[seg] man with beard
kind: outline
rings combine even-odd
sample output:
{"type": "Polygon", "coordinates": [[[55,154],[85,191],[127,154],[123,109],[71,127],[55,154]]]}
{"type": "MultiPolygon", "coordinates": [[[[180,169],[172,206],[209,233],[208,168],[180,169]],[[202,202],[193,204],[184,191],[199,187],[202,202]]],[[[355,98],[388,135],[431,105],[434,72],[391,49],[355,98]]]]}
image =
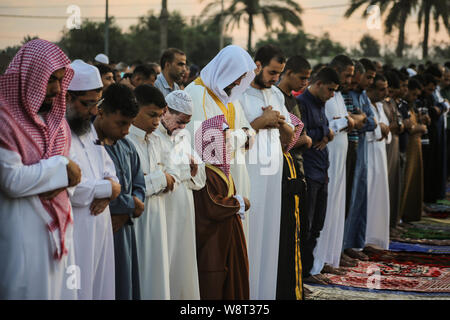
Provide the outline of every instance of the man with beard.
{"type": "Polygon", "coordinates": [[[80,60],[76,60],[70,65],[74,71],[74,77],[68,87],[66,117],[72,132],[72,143],[70,151],[71,156],[80,166],[82,173],[82,181],[69,193],[74,213],[74,236],[75,258],[81,272],[81,279],[77,298],[85,300],[115,299],[115,294],[113,237],[108,203],[120,194],[120,186],[117,179],[114,164],[99,140],[96,132],[89,118],[97,114],[97,106],[101,103],[102,85],[101,77],[97,68],[80,60]]]}
{"type": "Polygon", "coordinates": [[[67,267],[76,264],[72,244],[72,227],[73,217],[67,188],[77,185],[81,178],[81,170],[75,162],[68,159],[71,140],[69,127],[64,117],[66,104],[66,90],[73,76],[69,58],[55,45],[45,40],[37,39],[25,44],[14,57],[4,74],[0,76],[0,217],[0,299],[77,299],[76,285],[79,279],[79,272],[70,275],[67,267]]]}
{"type": "MultiPolygon", "coordinates": [[[[179,171],[180,181],[171,193],[167,193],[164,199],[166,211],[167,232],[169,256],[170,299],[175,300],[185,299],[196,300],[200,298],[198,277],[195,232],[195,213],[193,191],[202,189],[205,185],[206,177],[204,164],[198,156],[191,148],[185,127],[191,120],[193,105],[192,100],[186,91],[177,90],[168,94],[165,99],[167,103],[167,110],[163,115],[160,123],[155,133],[160,136],[164,150],[171,150],[170,154],[171,162],[175,164],[179,171]]],[[[163,159],[163,163],[168,161],[163,159]]]]}
{"type": "Polygon", "coordinates": [[[158,75],[154,85],[162,92],[164,96],[175,90],[180,90],[178,83],[182,80],[186,71],[186,56],[184,52],[178,49],[174,48],[170,48],[165,50],[161,57],[160,64],[163,71],[158,75]]]}
{"type": "Polygon", "coordinates": [[[116,300],[133,300],[141,298],[140,289],[140,278],[134,221],[141,216],[144,210],[144,203],[146,188],[140,160],[137,152],[132,142],[125,138],[132,122],[138,114],[139,108],[133,93],[127,86],[120,84],[111,84],[104,94],[104,100],[96,118],[94,124],[99,140],[103,142],[108,153],[114,163],[117,177],[121,186],[120,195],[109,203],[114,241],[115,279],[116,300]]]}
{"type": "Polygon", "coordinates": [[[259,72],[251,84],[239,99],[247,119],[253,129],[257,131],[256,140],[257,148],[252,148],[248,154],[247,168],[251,183],[250,194],[250,201],[254,204],[251,209],[259,214],[251,217],[250,224],[248,247],[250,272],[250,299],[275,299],[276,295],[279,243],[281,208],[283,156],[282,145],[289,145],[294,135],[294,129],[288,112],[286,108],[283,94],[275,85],[284,69],[286,60],[281,50],[273,45],[267,45],[258,49],[255,55],[254,60],[259,72]]]}

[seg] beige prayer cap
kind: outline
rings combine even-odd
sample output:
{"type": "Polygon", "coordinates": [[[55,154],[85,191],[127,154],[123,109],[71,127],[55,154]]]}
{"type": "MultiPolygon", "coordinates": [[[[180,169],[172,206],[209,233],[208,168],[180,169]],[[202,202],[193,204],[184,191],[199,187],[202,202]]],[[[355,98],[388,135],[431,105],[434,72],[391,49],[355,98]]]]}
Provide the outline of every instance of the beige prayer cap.
{"type": "Polygon", "coordinates": [[[68,88],[69,91],[87,91],[95,89],[102,88],[103,84],[101,78],[98,68],[92,65],[88,64],[81,60],[77,59],[72,62],[70,66],[74,71],[74,75],[68,88]]]}
{"type": "Polygon", "coordinates": [[[185,114],[188,115],[192,115],[193,106],[193,102],[192,99],[188,93],[182,90],[175,90],[168,94],[165,98],[169,108],[185,114]]]}

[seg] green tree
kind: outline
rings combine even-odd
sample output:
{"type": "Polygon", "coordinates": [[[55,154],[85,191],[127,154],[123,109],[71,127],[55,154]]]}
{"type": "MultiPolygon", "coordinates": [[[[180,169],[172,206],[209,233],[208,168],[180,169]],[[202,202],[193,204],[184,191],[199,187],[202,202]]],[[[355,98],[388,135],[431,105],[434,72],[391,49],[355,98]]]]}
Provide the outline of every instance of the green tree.
{"type": "Polygon", "coordinates": [[[361,39],[359,43],[362,51],[362,55],[366,57],[380,57],[380,45],[378,41],[366,33],[361,39]]]}
{"type": "Polygon", "coordinates": [[[422,58],[424,59],[428,57],[428,48],[430,25],[432,19],[435,26],[435,31],[438,32],[440,28],[440,20],[441,18],[448,33],[450,33],[450,25],[449,21],[450,9],[450,0],[422,0],[421,3],[418,14],[418,24],[420,29],[423,23],[424,29],[424,37],[422,45],[422,58]]]}
{"type": "MultiPolygon", "coordinates": [[[[419,0],[399,0],[395,1],[389,0],[351,0],[349,7],[344,15],[347,19],[358,9],[363,6],[367,6],[367,8],[372,5],[377,5],[380,9],[380,13],[383,14],[389,9],[389,11],[384,22],[386,34],[391,34],[394,29],[397,29],[399,33],[397,42],[396,53],[397,57],[402,57],[405,46],[405,26],[408,18],[417,6],[419,0]]],[[[363,17],[367,17],[367,10],[364,10],[363,17]]]]}
{"type": "MultiPolygon", "coordinates": [[[[58,44],[66,53],[71,60],[76,59],[81,59],[85,61],[92,61],[97,54],[104,52],[104,40],[105,22],[96,22],[85,20],[81,25],[81,29],[73,29],[69,30],[65,28],[58,44]]],[[[128,48],[126,39],[120,28],[115,22],[113,17],[111,17],[109,27],[109,57],[111,61],[117,61],[123,58],[126,54],[128,48]]]]}
{"type": "Polygon", "coordinates": [[[319,59],[319,61],[323,57],[328,57],[337,55],[345,52],[345,48],[340,43],[332,41],[327,33],[320,37],[316,37],[305,33],[301,28],[296,34],[290,33],[284,30],[267,33],[264,38],[259,40],[256,45],[257,48],[267,44],[272,44],[278,46],[288,58],[294,55],[301,55],[306,58],[319,59]]]}
{"type": "MultiPolygon", "coordinates": [[[[248,22],[248,37],[247,50],[251,53],[252,35],[254,28],[254,20],[257,16],[262,18],[265,26],[269,31],[273,31],[273,20],[276,19],[285,31],[287,23],[297,28],[303,24],[300,16],[302,9],[298,3],[292,0],[233,0],[230,6],[224,10],[223,14],[225,18],[225,29],[229,28],[232,30],[235,26],[239,27],[241,20],[248,22]]],[[[221,15],[221,9],[220,11],[221,0],[214,0],[206,6],[201,14],[203,16],[207,15],[212,11],[216,13],[213,19],[215,24],[219,24],[221,15]]]]}

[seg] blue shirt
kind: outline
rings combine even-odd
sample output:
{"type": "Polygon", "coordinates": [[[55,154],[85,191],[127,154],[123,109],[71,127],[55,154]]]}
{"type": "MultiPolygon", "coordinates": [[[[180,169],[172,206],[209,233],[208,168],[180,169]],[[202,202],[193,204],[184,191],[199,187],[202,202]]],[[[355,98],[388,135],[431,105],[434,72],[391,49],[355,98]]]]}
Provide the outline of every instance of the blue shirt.
{"type": "Polygon", "coordinates": [[[354,105],[366,114],[367,118],[366,122],[362,128],[358,130],[359,134],[359,139],[364,139],[366,132],[374,131],[377,125],[375,123],[374,115],[370,107],[371,103],[365,91],[360,93],[355,91],[350,91],[349,94],[352,97],[354,105]]]}
{"type": "Polygon", "coordinates": [[[180,88],[178,84],[174,82],[173,84],[173,88],[170,87],[162,72],[157,76],[154,86],[157,88],[163,93],[164,97],[166,96],[173,91],[178,90],[180,90],[180,88]]]}
{"type": "MultiPolygon", "coordinates": [[[[113,161],[116,169],[116,175],[121,186],[121,194],[109,204],[111,214],[129,214],[132,218],[135,208],[133,196],[135,196],[144,203],[145,199],[145,192],[146,190],[144,177],[137,151],[132,143],[126,138],[119,140],[113,145],[105,145],[106,150],[113,161]]],[[[131,218],[128,222],[131,223],[131,218]]]]}
{"type": "MultiPolygon", "coordinates": [[[[302,117],[302,122],[304,123],[308,136],[312,138],[313,145],[323,139],[323,137],[329,134],[328,120],[325,114],[325,103],[311,94],[307,88],[297,99],[302,117]]],[[[329,166],[329,159],[327,146],[322,150],[317,150],[313,147],[306,150],[303,154],[305,176],[309,179],[322,183],[328,183],[328,175],[327,171],[329,166]]]]}

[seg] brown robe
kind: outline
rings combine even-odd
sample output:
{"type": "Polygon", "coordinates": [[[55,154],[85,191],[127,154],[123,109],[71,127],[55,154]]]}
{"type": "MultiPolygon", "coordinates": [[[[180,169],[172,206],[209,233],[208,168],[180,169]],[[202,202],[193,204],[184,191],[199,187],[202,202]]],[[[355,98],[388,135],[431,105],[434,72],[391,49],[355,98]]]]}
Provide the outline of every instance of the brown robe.
{"type": "MultiPolygon", "coordinates": [[[[410,135],[408,140],[406,157],[407,156],[404,185],[404,191],[400,207],[400,214],[399,219],[401,218],[403,222],[407,222],[420,221],[423,207],[424,191],[423,181],[424,177],[424,172],[422,158],[422,153],[421,134],[415,133],[417,134],[410,135]]],[[[411,120],[414,125],[418,124],[417,115],[412,109],[411,111],[411,120]]]]}
{"type": "Polygon", "coordinates": [[[249,272],[247,250],[241,219],[238,213],[240,208],[238,200],[232,197],[236,192],[232,178],[228,181],[224,173],[215,167],[207,165],[206,170],[207,179],[205,187],[198,191],[194,191],[197,255],[197,260],[199,276],[200,295],[201,299],[249,299],[249,272]]]}

